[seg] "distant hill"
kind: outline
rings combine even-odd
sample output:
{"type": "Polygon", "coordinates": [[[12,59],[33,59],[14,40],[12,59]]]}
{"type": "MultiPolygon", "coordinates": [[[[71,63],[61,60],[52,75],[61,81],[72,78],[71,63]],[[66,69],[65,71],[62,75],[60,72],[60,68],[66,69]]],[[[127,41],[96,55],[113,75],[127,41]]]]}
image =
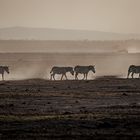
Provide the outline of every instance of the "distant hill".
{"type": "Polygon", "coordinates": [[[136,34],[124,34],[114,33],[104,32],[96,31],[78,30],[72,30],[62,29],[44,28],[34,28],[16,27],[13,27],[9,28],[1,28],[0,31],[0,39],[3,40],[121,40],[136,39],[140,39],[140,35],[136,34]]]}

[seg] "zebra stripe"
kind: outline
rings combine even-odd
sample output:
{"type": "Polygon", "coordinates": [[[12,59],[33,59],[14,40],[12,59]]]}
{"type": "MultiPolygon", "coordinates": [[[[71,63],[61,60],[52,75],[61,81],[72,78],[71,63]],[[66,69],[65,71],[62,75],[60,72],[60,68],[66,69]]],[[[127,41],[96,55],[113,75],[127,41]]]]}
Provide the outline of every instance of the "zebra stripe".
{"type": "Polygon", "coordinates": [[[51,79],[50,77],[51,81],[53,78],[55,81],[55,74],[61,74],[62,76],[61,77],[61,81],[63,78],[64,75],[67,81],[67,77],[66,73],[69,72],[73,75],[74,75],[74,72],[73,67],[59,67],[55,66],[51,69],[50,73],[51,75],[51,79]]]}
{"type": "Polygon", "coordinates": [[[74,69],[75,73],[75,79],[78,80],[78,75],[79,73],[84,75],[83,80],[86,79],[87,81],[87,78],[89,71],[93,71],[91,72],[95,73],[95,67],[91,65],[87,66],[81,66],[77,65],[77,67],[76,65],[74,69]]]}
{"type": "Polygon", "coordinates": [[[0,66],[0,73],[2,76],[2,80],[4,80],[4,74],[5,70],[9,75],[9,67],[7,66],[0,66]]]}
{"type": "Polygon", "coordinates": [[[140,66],[130,65],[129,70],[128,68],[128,73],[127,77],[128,79],[131,72],[131,77],[134,78],[134,73],[137,74],[139,74],[139,79],[140,77],[140,66]]]}

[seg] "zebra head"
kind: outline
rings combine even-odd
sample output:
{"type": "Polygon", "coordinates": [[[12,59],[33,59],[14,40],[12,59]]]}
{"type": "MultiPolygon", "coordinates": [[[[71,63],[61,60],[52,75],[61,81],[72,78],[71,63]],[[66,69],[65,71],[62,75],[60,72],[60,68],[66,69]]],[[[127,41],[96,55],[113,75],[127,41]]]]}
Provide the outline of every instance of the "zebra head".
{"type": "Polygon", "coordinates": [[[136,67],[135,65],[130,65],[130,68],[129,66],[128,72],[132,72],[135,71],[136,67]]]}
{"type": "Polygon", "coordinates": [[[90,70],[94,73],[95,73],[95,66],[89,65],[88,68],[90,70]]]}
{"type": "Polygon", "coordinates": [[[10,71],[9,73],[9,67],[7,66],[3,66],[3,68],[9,75],[10,71]]]}
{"type": "Polygon", "coordinates": [[[73,76],[74,74],[74,72],[73,67],[67,67],[67,71],[70,72],[73,76]]]}

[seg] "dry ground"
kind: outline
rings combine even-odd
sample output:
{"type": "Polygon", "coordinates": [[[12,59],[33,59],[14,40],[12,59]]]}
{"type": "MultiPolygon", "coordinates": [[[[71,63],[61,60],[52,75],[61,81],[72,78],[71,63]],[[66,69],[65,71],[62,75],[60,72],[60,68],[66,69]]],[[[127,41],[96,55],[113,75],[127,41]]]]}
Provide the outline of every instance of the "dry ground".
{"type": "Polygon", "coordinates": [[[116,139],[140,139],[140,79],[121,79],[113,77],[102,77],[95,80],[84,81],[82,80],[78,81],[74,80],[65,81],[51,81],[47,80],[35,79],[16,81],[10,81],[0,82],[0,139],[68,139],[94,139],[116,139]]]}

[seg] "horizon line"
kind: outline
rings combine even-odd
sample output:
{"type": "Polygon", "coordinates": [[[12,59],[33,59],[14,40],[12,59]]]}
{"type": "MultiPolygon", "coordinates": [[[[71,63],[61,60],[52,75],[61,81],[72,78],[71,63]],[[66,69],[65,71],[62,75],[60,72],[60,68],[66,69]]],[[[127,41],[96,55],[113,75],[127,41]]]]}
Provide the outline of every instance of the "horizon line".
{"type": "Polygon", "coordinates": [[[127,33],[122,32],[124,33],[116,32],[112,31],[114,32],[108,31],[98,30],[90,29],[92,30],[86,29],[79,29],[65,28],[50,27],[37,27],[23,26],[8,26],[6,27],[0,27],[0,29],[15,28],[25,28],[29,29],[27,28],[32,29],[47,29],[62,30],[68,30],[79,31],[83,31],[96,32],[109,33],[118,34],[129,35],[127,34],[136,35],[140,35],[140,33],[131,33],[133,32],[127,33]]]}

